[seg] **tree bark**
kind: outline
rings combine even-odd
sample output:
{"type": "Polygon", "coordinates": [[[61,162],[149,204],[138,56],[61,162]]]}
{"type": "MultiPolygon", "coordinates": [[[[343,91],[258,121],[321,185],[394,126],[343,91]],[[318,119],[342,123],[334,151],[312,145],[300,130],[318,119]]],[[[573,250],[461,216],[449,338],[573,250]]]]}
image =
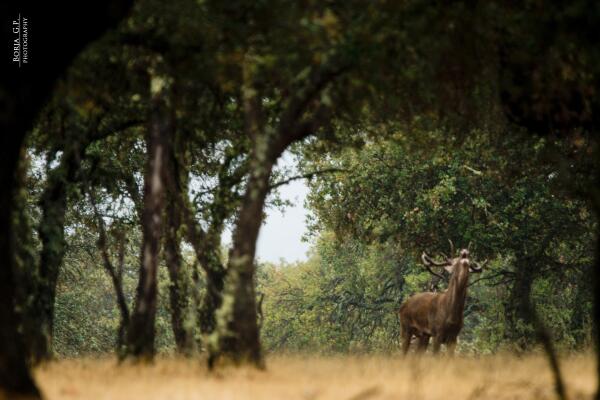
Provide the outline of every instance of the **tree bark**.
{"type": "Polygon", "coordinates": [[[597,384],[595,399],[600,400],[600,320],[597,315],[600,315],[600,163],[599,159],[600,155],[600,140],[596,140],[595,147],[595,151],[591,154],[595,155],[595,185],[592,186],[590,195],[593,209],[596,215],[596,244],[594,269],[592,274],[593,280],[594,300],[593,311],[593,330],[595,333],[596,366],[597,384]]]}
{"type": "Polygon", "coordinates": [[[517,256],[519,263],[515,272],[515,280],[510,290],[508,302],[505,307],[505,314],[507,317],[506,338],[520,350],[523,351],[527,350],[533,341],[534,330],[531,324],[530,300],[532,287],[534,279],[534,274],[532,268],[532,264],[528,262],[524,256],[517,256]]]}
{"type": "Polygon", "coordinates": [[[142,241],[140,274],[136,294],[136,299],[127,334],[126,356],[130,356],[137,359],[152,359],[154,355],[155,325],[157,302],[157,274],[165,190],[164,173],[166,153],[165,139],[172,129],[172,122],[166,94],[166,83],[163,77],[153,76],[151,85],[152,91],[152,107],[147,137],[147,161],[144,181],[144,207],[142,215],[142,241]]]}
{"type": "Polygon", "coordinates": [[[258,235],[262,221],[264,203],[269,190],[269,180],[274,163],[271,159],[259,154],[260,144],[255,148],[250,167],[251,172],[246,191],[233,234],[233,246],[230,252],[223,296],[223,302],[217,313],[217,336],[211,344],[209,359],[209,366],[213,367],[220,356],[231,360],[237,364],[247,362],[260,367],[264,366],[262,355],[257,321],[256,298],[254,276],[254,260],[258,235]]]}
{"type": "Polygon", "coordinates": [[[5,396],[9,398],[20,396],[39,398],[39,393],[36,387],[26,362],[27,354],[21,335],[17,331],[19,324],[15,308],[14,245],[14,231],[12,227],[12,222],[14,207],[14,193],[17,185],[15,173],[24,132],[20,137],[17,132],[9,130],[8,132],[4,131],[0,134],[0,142],[2,149],[7,152],[0,159],[0,180],[4,185],[0,198],[0,340],[0,397],[5,396]]]}
{"type": "Polygon", "coordinates": [[[171,316],[172,327],[178,352],[189,355],[193,351],[194,342],[191,330],[185,327],[185,315],[189,308],[190,289],[189,285],[188,278],[182,271],[182,262],[180,245],[181,211],[177,206],[177,200],[179,196],[184,195],[178,190],[177,179],[177,172],[175,159],[176,155],[170,150],[171,160],[168,167],[169,178],[165,179],[169,182],[168,198],[166,211],[165,248],[164,253],[166,265],[169,273],[170,281],[169,292],[170,296],[171,316]]]}
{"type": "Polygon", "coordinates": [[[54,307],[59,270],[66,251],[66,241],[64,233],[65,217],[67,206],[67,194],[68,184],[74,182],[81,163],[82,156],[87,144],[79,143],[78,138],[71,138],[65,149],[59,166],[50,172],[47,185],[41,198],[40,204],[42,211],[42,218],[39,225],[38,231],[42,246],[40,256],[39,279],[39,287],[37,291],[35,311],[38,327],[29,344],[32,362],[36,363],[51,358],[52,354],[52,341],[54,322],[54,307]]]}
{"type": "Polygon", "coordinates": [[[254,262],[257,239],[262,221],[264,204],[269,190],[269,182],[274,165],[286,149],[293,143],[301,140],[317,131],[322,122],[328,118],[329,107],[315,100],[325,87],[346,69],[335,61],[331,64],[327,63],[311,72],[305,86],[290,98],[281,114],[275,127],[266,127],[262,106],[262,98],[255,86],[252,51],[248,51],[244,60],[242,73],[244,83],[242,89],[245,134],[252,139],[249,167],[250,174],[232,237],[233,246],[230,252],[224,289],[222,303],[216,314],[217,327],[209,341],[209,367],[213,367],[220,357],[232,360],[236,364],[248,362],[260,368],[264,367],[258,327],[255,286],[255,266],[254,262]],[[311,117],[305,118],[305,113],[314,105],[311,117]]]}
{"type": "Polygon", "coordinates": [[[14,308],[15,301],[14,258],[14,237],[11,220],[14,209],[14,191],[17,186],[15,174],[22,143],[40,109],[52,90],[54,84],[75,56],[85,45],[122,19],[127,14],[132,1],[96,1],[77,4],[23,3],[0,2],[0,15],[15,16],[22,13],[36,23],[36,32],[45,32],[36,39],[36,59],[45,62],[34,62],[18,70],[15,62],[11,71],[5,71],[0,78],[0,101],[3,105],[3,111],[0,116],[0,181],[4,185],[0,195],[0,393],[11,397],[24,396],[39,399],[39,393],[32,379],[25,361],[26,354],[21,335],[17,333],[18,323],[14,308]],[[63,43],[58,48],[54,43],[63,43]]]}
{"type": "Polygon", "coordinates": [[[118,330],[117,343],[117,352],[121,357],[125,344],[127,328],[130,322],[130,314],[128,305],[123,288],[123,274],[125,250],[125,238],[121,237],[118,259],[118,271],[111,273],[112,280],[117,299],[117,304],[120,311],[121,318],[118,330]]]}
{"type": "Polygon", "coordinates": [[[202,333],[206,335],[212,334],[215,330],[217,325],[216,316],[216,312],[222,304],[224,284],[226,273],[216,253],[209,257],[211,261],[206,261],[204,265],[208,265],[204,268],[206,275],[206,289],[203,296],[199,312],[199,326],[202,333]]]}
{"type": "Polygon", "coordinates": [[[125,334],[130,318],[129,310],[123,287],[123,280],[122,280],[124,264],[125,250],[125,238],[122,231],[119,232],[118,271],[114,266],[111,260],[108,247],[108,238],[104,221],[98,210],[95,197],[91,190],[85,186],[88,193],[98,228],[99,236],[98,243],[98,248],[102,256],[104,269],[110,277],[115,291],[117,302],[121,317],[118,331],[116,347],[117,353],[121,357],[123,353],[123,348],[125,344],[125,334]]]}
{"type": "MultiPolygon", "coordinates": [[[[596,249],[594,271],[593,275],[594,285],[594,313],[595,317],[593,319],[595,335],[596,357],[596,369],[598,382],[595,396],[596,400],[600,400],[600,332],[598,315],[600,314],[600,223],[597,222],[596,229],[596,249]]],[[[597,220],[600,220],[600,199],[596,197],[596,210],[597,220]]],[[[600,185],[600,172],[597,172],[599,179],[596,179],[600,185]]]]}
{"type": "MultiPolygon", "coordinates": [[[[199,325],[201,332],[205,335],[209,335],[214,332],[216,325],[216,310],[222,305],[222,295],[226,271],[219,257],[220,235],[222,228],[222,223],[213,221],[213,225],[209,232],[204,232],[195,219],[195,215],[194,208],[187,198],[187,185],[183,185],[179,198],[179,206],[182,210],[185,223],[187,240],[193,248],[197,259],[202,268],[205,272],[206,280],[206,289],[204,292],[198,312],[199,325]]],[[[228,215],[224,211],[218,220],[225,220],[228,215]]],[[[198,276],[195,277],[196,281],[198,281],[198,276]]]]}

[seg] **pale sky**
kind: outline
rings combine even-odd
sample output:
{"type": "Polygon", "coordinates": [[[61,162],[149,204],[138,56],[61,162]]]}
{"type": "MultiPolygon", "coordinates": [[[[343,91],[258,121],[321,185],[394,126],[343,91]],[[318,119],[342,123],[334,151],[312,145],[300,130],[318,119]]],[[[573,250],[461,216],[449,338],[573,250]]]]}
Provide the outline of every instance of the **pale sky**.
{"type": "MultiPolygon", "coordinates": [[[[276,209],[266,209],[266,219],[261,228],[257,245],[257,259],[261,261],[277,262],[283,259],[288,262],[306,260],[309,244],[301,241],[302,236],[306,230],[306,219],[307,211],[303,206],[309,190],[304,180],[297,180],[279,188],[280,197],[284,200],[289,200],[293,205],[284,209],[283,213],[276,209]]],[[[285,154],[277,166],[292,167],[293,161],[289,154],[285,154]]],[[[223,242],[229,245],[231,241],[231,232],[225,231],[223,242]]]]}
{"type": "Polygon", "coordinates": [[[302,260],[306,260],[309,244],[301,241],[301,237],[306,232],[306,227],[305,223],[307,211],[304,207],[304,201],[308,193],[308,189],[303,180],[297,180],[290,183],[280,188],[280,194],[282,199],[291,201],[294,206],[286,207],[282,212],[278,210],[272,209],[267,210],[267,215],[266,220],[261,229],[257,245],[257,258],[262,261],[276,262],[283,258],[285,261],[292,262],[302,260]]]}

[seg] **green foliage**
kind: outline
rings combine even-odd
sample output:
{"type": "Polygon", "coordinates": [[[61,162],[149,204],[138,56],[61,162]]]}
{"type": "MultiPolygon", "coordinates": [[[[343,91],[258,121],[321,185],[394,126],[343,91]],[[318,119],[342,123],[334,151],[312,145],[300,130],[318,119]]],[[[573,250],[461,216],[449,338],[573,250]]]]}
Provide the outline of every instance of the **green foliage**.
{"type": "Polygon", "coordinates": [[[482,276],[473,275],[465,312],[465,326],[460,338],[460,350],[468,352],[492,352],[504,347],[529,347],[536,338],[529,320],[521,311],[530,298],[562,349],[572,349],[590,345],[592,292],[586,281],[592,265],[593,225],[585,205],[562,191],[556,183],[558,171],[542,162],[546,142],[534,140],[528,145],[508,139],[475,132],[468,142],[459,143],[431,134],[427,136],[429,147],[398,134],[387,140],[367,142],[363,148],[343,151],[335,157],[320,157],[315,152],[305,169],[340,167],[344,172],[319,176],[312,183],[309,201],[314,213],[311,230],[318,242],[308,263],[290,266],[263,266],[259,276],[259,289],[265,293],[265,322],[262,332],[265,344],[270,349],[326,351],[389,351],[395,348],[399,332],[397,313],[401,302],[413,293],[427,290],[431,276],[417,264],[422,251],[436,252],[445,251],[448,237],[461,247],[473,241],[472,252],[477,260],[491,259],[482,276]]]}
{"type": "MultiPolygon", "coordinates": [[[[27,213],[18,214],[23,245],[17,268],[26,268],[33,283],[38,277],[36,251],[39,243],[29,224],[40,224],[39,194],[55,180],[67,203],[66,218],[37,227],[48,236],[47,248],[61,262],[65,234],[68,247],[61,268],[56,305],[56,343],[60,355],[107,351],[112,348],[119,318],[96,244],[98,230],[85,194],[92,187],[109,231],[123,230],[131,239],[126,254],[124,287],[131,305],[139,264],[139,216],[147,124],[153,75],[170,84],[168,103],[175,125],[173,153],[184,201],[199,231],[196,240],[186,237],[195,225],[188,220],[178,233],[194,247],[196,260],[186,262],[185,279],[195,276],[191,265],[219,270],[224,264],[218,256],[222,230],[237,217],[250,173],[265,172],[264,166],[248,165],[253,141],[259,159],[271,150],[268,145],[284,117],[283,135],[310,121],[314,138],[293,150],[303,156],[304,173],[330,167],[346,171],[319,176],[312,181],[309,203],[314,213],[310,228],[317,242],[311,261],[296,266],[264,266],[259,270],[258,289],[266,294],[263,336],[268,349],[331,351],[390,351],[398,335],[396,311],[403,298],[428,286],[430,276],[416,264],[421,251],[440,252],[449,238],[461,247],[472,241],[475,257],[491,260],[482,280],[471,288],[462,349],[491,352],[519,337],[528,342],[532,330],[519,311],[530,296],[561,344],[570,349],[589,342],[592,288],[589,283],[593,223],[587,206],[564,189],[591,187],[586,136],[597,114],[599,49],[585,34],[596,30],[593,15],[598,6],[581,0],[562,8],[546,1],[516,5],[500,2],[433,4],[422,1],[257,1],[151,1],[137,2],[127,22],[81,54],[55,92],[29,138],[31,153],[45,162],[45,173],[27,180],[27,213]],[[510,121],[538,134],[568,133],[572,139],[557,141],[524,136],[510,121]],[[70,174],[60,161],[77,152],[70,174]],[[548,155],[567,161],[565,167],[546,162],[548,155]],[[261,110],[254,115],[247,110],[257,98],[261,110]],[[297,102],[301,104],[288,115],[285,111],[297,102]]],[[[159,348],[173,348],[164,300],[167,284],[161,267],[161,304],[157,325],[159,348]]],[[[196,275],[195,306],[206,291],[202,277],[196,275]]],[[[109,242],[111,258],[116,259],[116,239],[109,242]]],[[[286,180],[286,174],[274,173],[270,181],[286,180]]],[[[194,309],[185,324],[194,326],[194,309]]],[[[270,202],[282,205],[275,195],[270,202]]]]}
{"type": "MultiPolygon", "coordinates": [[[[106,354],[115,352],[120,321],[120,315],[115,299],[114,288],[110,279],[102,267],[100,254],[93,244],[96,239],[79,230],[71,236],[69,250],[59,278],[55,308],[54,350],[59,357],[106,354]]],[[[156,320],[156,351],[172,353],[175,349],[175,345],[170,320],[168,290],[169,279],[166,269],[163,265],[159,270],[159,287],[158,308],[156,320]]],[[[133,305],[137,280],[138,257],[137,252],[138,247],[135,242],[129,248],[133,251],[126,256],[124,280],[123,285],[130,309],[133,305]]]]}

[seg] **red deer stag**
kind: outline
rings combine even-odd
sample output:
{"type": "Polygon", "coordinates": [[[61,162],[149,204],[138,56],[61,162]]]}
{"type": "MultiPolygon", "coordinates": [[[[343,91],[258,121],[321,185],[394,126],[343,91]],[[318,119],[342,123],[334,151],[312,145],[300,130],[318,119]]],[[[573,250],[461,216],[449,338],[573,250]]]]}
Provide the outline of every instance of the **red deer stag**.
{"type": "MultiPolygon", "coordinates": [[[[456,344],[457,337],[463,326],[463,315],[467,291],[469,272],[481,272],[487,260],[481,265],[469,259],[469,248],[460,250],[458,257],[453,258],[445,257],[445,261],[437,262],[424,252],[421,258],[428,271],[441,279],[441,275],[433,271],[431,267],[443,267],[451,274],[447,290],[440,293],[426,292],[413,295],[403,303],[399,310],[402,333],[402,344],[403,354],[407,353],[413,336],[418,339],[417,352],[423,352],[427,349],[430,337],[433,337],[433,350],[434,354],[439,351],[441,344],[446,344],[448,354],[453,355],[456,344]]],[[[450,240],[451,250],[450,257],[454,255],[454,246],[450,240]]]]}

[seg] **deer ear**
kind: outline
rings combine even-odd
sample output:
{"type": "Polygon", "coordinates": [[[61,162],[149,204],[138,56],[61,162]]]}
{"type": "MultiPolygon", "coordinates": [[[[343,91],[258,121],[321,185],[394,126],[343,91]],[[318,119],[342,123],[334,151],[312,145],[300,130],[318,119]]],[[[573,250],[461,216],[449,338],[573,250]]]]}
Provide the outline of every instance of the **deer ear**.
{"type": "Polygon", "coordinates": [[[446,266],[445,265],[444,269],[451,274],[453,273],[454,268],[454,264],[446,266]]]}

